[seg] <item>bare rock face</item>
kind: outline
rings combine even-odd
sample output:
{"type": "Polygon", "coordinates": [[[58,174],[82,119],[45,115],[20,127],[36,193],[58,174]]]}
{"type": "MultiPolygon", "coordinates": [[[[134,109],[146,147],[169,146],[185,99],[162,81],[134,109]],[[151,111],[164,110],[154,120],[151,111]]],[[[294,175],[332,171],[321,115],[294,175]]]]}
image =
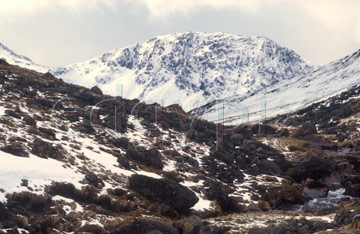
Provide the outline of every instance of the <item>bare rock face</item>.
{"type": "Polygon", "coordinates": [[[135,174],[129,178],[130,187],[137,192],[149,200],[165,204],[173,208],[179,212],[186,212],[190,208],[196,204],[199,200],[193,191],[173,181],[165,179],[157,179],[141,175],[135,174]]]}

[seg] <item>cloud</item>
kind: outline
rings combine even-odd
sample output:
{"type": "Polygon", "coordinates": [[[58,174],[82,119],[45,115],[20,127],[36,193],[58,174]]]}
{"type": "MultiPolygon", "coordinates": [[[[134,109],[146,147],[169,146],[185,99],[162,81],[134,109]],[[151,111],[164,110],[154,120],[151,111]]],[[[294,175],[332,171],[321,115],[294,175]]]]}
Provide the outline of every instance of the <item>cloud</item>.
{"type": "Polygon", "coordinates": [[[338,36],[341,37],[351,36],[358,42],[360,42],[360,16],[359,12],[360,6],[360,1],[356,0],[321,0],[313,1],[305,0],[303,1],[294,1],[297,5],[299,7],[314,20],[320,23],[325,27],[329,28],[337,32],[338,36]]]}
{"type": "MultiPolygon", "coordinates": [[[[269,1],[259,0],[136,0],[147,7],[152,17],[157,18],[167,17],[173,14],[181,14],[186,15],[204,7],[207,7],[215,9],[227,9],[234,8],[245,11],[256,12],[262,4],[265,4],[269,1]]],[[[280,0],[273,0],[274,4],[280,0]]]]}
{"type": "Polygon", "coordinates": [[[241,12],[249,12],[255,14],[262,14],[261,10],[268,9],[275,9],[287,12],[288,8],[292,7],[297,9],[303,13],[304,17],[309,17],[314,23],[321,24],[328,29],[339,32],[338,36],[346,37],[347,36],[360,43],[360,13],[359,15],[360,4],[360,0],[274,0],[131,0],[136,1],[146,7],[150,13],[152,18],[157,19],[162,19],[180,15],[190,15],[203,8],[209,8],[217,10],[225,10],[229,9],[233,10],[237,10],[241,12]]]}
{"type": "Polygon", "coordinates": [[[115,6],[116,0],[0,0],[0,16],[10,16],[25,15],[34,14],[41,11],[52,9],[57,9],[62,8],[70,10],[75,10],[94,9],[101,6],[110,7],[115,6]]]}

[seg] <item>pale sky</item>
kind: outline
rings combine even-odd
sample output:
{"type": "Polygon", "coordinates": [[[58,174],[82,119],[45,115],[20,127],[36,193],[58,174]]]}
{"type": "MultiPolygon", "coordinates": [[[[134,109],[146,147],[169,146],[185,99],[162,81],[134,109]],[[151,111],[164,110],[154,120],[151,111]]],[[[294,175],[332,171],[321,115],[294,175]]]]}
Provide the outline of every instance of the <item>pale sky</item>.
{"type": "Polygon", "coordinates": [[[59,66],[84,61],[100,55],[110,50],[119,48],[150,39],[159,35],[169,34],[177,32],[223,32],[248,36],[265,36],[286,47],[290,48],[314,64],[324,64],[352,53],[360,49],[360,0],[0,0],[0,41],[11,49],[20,54],[27,56],[39,64],[54,66],[59,66]]]}

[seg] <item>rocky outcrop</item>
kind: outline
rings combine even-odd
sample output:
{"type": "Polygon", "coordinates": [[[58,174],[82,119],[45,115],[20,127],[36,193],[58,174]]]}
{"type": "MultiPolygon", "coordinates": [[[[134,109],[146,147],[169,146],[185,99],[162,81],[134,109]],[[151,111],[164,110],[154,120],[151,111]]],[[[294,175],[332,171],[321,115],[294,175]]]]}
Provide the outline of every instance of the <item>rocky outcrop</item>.
{"type": "Polygon", "coordinates": [[[134,190],[149,200],[165,204],[169,206],[182,213],[187,211],[199,201],[194,192],[187,188],[171,180],[163,179],[157,179],[141,175],[133,174],[129,179],[130,188],[134,190]]]}
{"type": "Polygon", "coordinates": [[[329,175],[336,167],[335,161],[331,161],[325,158],[311,158],[313,159],[296,164],[294,168],[294,174],[292,175],[297,182],[302,182],[300,181],[305,180],[308,178],[315,180],[316,180],[329,175]]]}
{"type": "Polygon", "coordinates": [[[23,157],[28,157],[29,155],[29,154],[26,150],[22,143],[18,142],[14,142],[10,144],[0,148],[0,150],[5,152],[8,153],[12,154],[16,156],[23,157]]]}
{"type": "Polygon", "coordinates": [[[40,139],[35,139],[32,145],[32,148],[31,153],[42,158],[48,158],[59,159],[63,158],[63,154],[60,146],[54,146],[50,143],[44,141],[40,139]]]}
{"type": "Polygon", "coordinates": [[[304,203],[304,199],[302,195],[302,192],[301,187],[295,184],[289,184],[285,183],[280,186],[278,186],[270,187],[268,191],[267,196],[269,202],[273,209],[288,209],[292,208],[293,205],[298,204],[302,204],[304,203]]]}
{"type": "Polygon", "coordinates": [[[143,147],[137,147],[135,148],[129,148],[126,152],[126,156],[129,158],[144,164],[151,167],[158,169],[162,169],[163,167],[162,157],[161,153],[157,150],[153,149],[149,150],[147,150],[143,147]]]}

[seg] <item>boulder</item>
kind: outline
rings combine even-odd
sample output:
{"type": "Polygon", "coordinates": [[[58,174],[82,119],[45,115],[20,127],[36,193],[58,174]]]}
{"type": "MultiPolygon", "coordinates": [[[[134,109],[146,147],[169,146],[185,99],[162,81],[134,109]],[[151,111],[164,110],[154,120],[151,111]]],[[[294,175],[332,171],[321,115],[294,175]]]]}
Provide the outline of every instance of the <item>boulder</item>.
{"type": "Polygon", "coordinates": [[[80,227],[76,232],[77,233],[85,233],[100,234],[105,233],[105,232],[104,228],[98,225],[94,224],[85,224],[85,225],[80,227]]]}
{"type": "Polygon", "coordinates": [[[55,147],[50,143],[44,141],[40,139],[35,139],[32,145],[32,148],[31,153],[42,158],[47,158],[49,157],[55,159],[59,159],[63,158],[63,154],[60,147],[59,146],[55,146],[55,147]]]}
{"type": "Polygon", "coordinates": [[[48,138],[52,140],[55,140],[56,139],[56,135],[54,131],[51,129],[41,127],[37,128],[40,130],[38,131],[44,135],[44,137],[48,138]]]}
{"type": "Polygon", "coordinates": [[[243,211],[243,207],[242,207],[240,199],[233,197],[229,196],[229,195],[224,186],[219,182],[214,181],[210,180],[206,180],[204,184],[205,189],[203,191],[206,197],[210,200],[216,200],[221,208],[223,212],[227,212],[231,213],[234,212],[239,212],[243,211]]]}
{"type": "Polygon", "coordinates": [[[260,134],[269,134],[271,135],[276,133],[276,129],[269,125],[253,125],[251,129],[252,133],[254,134],[258,134],[259,132],[259,127],[260,129],[260,134]]]}
{"type": "Polygon", "coordinates": [[[21,115],[12,110],[5,110],[5,114],[8,116],[10,116],[14,118],[21,119],[21,115]]]}
{"type": "Polygon", "coordinates": [[[257,164],[257,167],[260,169],[261,173],[266,174],[273,175],[277,175],[281,173],[281,169],[279,167],[274,161],[265,160],[257,164]]]}
{"type": "Polygon", "coordinates": [[[121,155],[117,155],[117,162],[125,169],[126,169],[130,170],[131,168],[131,166],[127,158],[121,155]]]}
{"type": "Polygon", "coordinates": [[[91,184],[97,187],[102,187],[106,185],[104,183],[95,173],[91,172],[87,172],[85,175],[85,179],[91,184]]]}
{"type": "Polygon", "coordinates": [[[279,186],[270,187],[267,194],[268,200],[273,209],[288,209],[292,207],[293,205],[298,204],[303,204],[304,200],[302,195],[302,191],[300,187],[294,184],[289,184],[285,183],[279,186]]]}
{"type": "Polygon", "coordinates": [[[99,95],[103,95],[103,93],[101,89],[97,86],[95,86],[90,89],[91,91],[92,92],[99,95]]]}
{"type": "Polygon", "coordinates": [[[304,138],[304,137],[309,135],[316,134],[317,132],[315,124],[311,123],[306,123],[296,131],[293,135],[293,137],[298,138],[304,138]]]}
{"type": "Polygon", "coordinates": [[[157,221],[153,220],[138,220],[131,223],[123,225],[123,226],[116,230],[109,233],[116,234],[147,234],[151,233],[156,234],[154,233],[169,234],[180,234],[180,232],[172,226],[164,222],[157,221]]]}
{"type": "Polygon", "coordinates": [[[187,211],[199,201],[195,193],[186,187],[181,185],[176,182],[170,180],[164,179],[157,179],[137,174],[133,174],[129,179],[130,188],[136,191],[149,200],[165,204],[169,206],[182,213],[187,211]]]}
{"type": "Polygon", "coordinates": [[[199,216],[193,215],[191,216],[186,218],[182,225],[182,234],[196,234],[199,232],[200,228],[202,225],[203,224],[202,220],[199,216]]]}
{"type": "Polygon", "coordinates": [[[20,142],[13,142],[9,145],[7,145],[5,146],[0,148],[0,150],[10,154],[12,154],[16,156],[23,157],[28,157],[29,155],[29,153],[28,153],[20,142]]]}
{"type": "Polygon", "coordinates": [[[36,127],[36,121],[30,116],[25,116],[24,119],[23,119],[26,124],[31,126],[36,127]]]}
{"type": "Polygon", "coordinates": [[[311,158],[310,160],[298,163],[294,168],[296,174],[292,175],[297,182],[302,182],[300,181],[305,180],[308,178],[315,180],[319,179],[326,176],[330,175],[333,170],[334,170],[336,166],[334,162],[324,158],[311,158]]]}
{"type": "Polygon", "coordinates": [[[285,129],[280,129],[276,131],[276,135],[279,137],[289,137],[290,134],[288,129],[284,128],[285,129]]]}
{"type": "Polygon", "coordinates": [[[157,150],[153,149],[147,150],[143,147],[137,147],[135,148],[131,148],[126,151],[126,155],[127,157],[139,162],[156,169],[162,169],[163,167],[162,157],[161,153],[157,150]]]}

